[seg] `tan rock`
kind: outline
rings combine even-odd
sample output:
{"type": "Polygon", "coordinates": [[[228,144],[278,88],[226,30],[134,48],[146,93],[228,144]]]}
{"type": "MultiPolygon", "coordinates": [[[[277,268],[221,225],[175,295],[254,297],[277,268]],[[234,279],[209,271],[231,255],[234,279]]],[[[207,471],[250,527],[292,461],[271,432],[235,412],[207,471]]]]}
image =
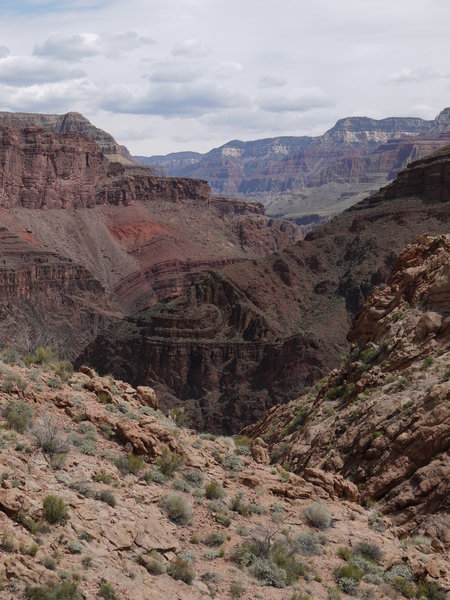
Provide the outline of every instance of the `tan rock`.
{"type": "Polygon", "coordinates": [[[251,449],[251,454],[254,460],[259,464],[269,465],[270,461],[269,448],[267,443],[261,438],[257,437],[253,442],[251,449]]]}
{"type": "Polygon", "coordinates": [[[138,386],[136,389],[136,397],[139,402],[144,406],[148,406],[156,410],[158,409],[158,400],[154,389],[146,386],[138,386]]]}

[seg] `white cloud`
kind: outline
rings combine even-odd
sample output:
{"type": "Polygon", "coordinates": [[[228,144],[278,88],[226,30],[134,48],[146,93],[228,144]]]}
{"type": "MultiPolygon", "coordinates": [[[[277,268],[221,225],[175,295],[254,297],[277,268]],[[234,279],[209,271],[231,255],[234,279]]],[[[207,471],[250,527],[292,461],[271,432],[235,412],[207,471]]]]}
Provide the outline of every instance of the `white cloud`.
{"type": "Polygon", "coordinates": [[[214,68],[214,73],[223,78],[227,78],[231,77],[236,74],[241,72],[243,69],[243,65],[238,62],[234,61],[223,61],[214,68]]]}
{"type": "Polygon", "coordinates": [[[198,67],[184,61],[176,60],[166,60],[157,62],[150,64],[148,79],[153,82],[158,83],[186,83],[191,82],[201,77],[202,73],[198,67]]]}
{"type": "Polygon", "coordinates": [[[311,87],[292,91],[288,94],[284,94],[279,92],[272,92],[261,95],[258,99],[258,106],[265,111],[278,113],[283,112],[306,112],[316,108],[330,106],[331,101],[319,87],[311,87]]]}
{"type": "Polygon", "coordinates": [[[69,35],[54,33],[50,34],[42,44],[35,45],[34,51],[34,55],[60,60],[77,61],[102,55],[110,59],[116,59],[125,55],[143,46],[152,45],[156,43],[150,36],[140,36],[135,32],[131,31],[115,35],[109,34],[100,34],[90,33],[69,35]]]}
{"type": "Polygon", "coordinates": [[[41,112],[60,113],[75,110],[86,109],[89,105],[89,100],[93,94],[92,85],[86,82],[72,81],[51,83],[26,87],[16,87],[0,85],[0,109],[4,110],[24,112],[41,112]]]}
{"type": "Polygon", "coordinates": [[[48,83],[61,81],[69,79],[77,79],[85,76],[85,72],[78,69],[74,69],[68,68],[63,64],[47,61],[36,57],[20,56],[9,56],[0,60],[0,84],[3,84],[20,87],[24,87],[42,83],[48,83]]]}
{"type": "Polygon", "coordinates": [[[167,118],[175,116],[184,118],[204,115],[225,108],[236,106],[246,101],[237,91],[206,83],[190,84],[164,84],[157,86],[148,86],[145,90],[140,86],[117,86],[107,91],[107,95],[100,105],[103,109],[113,112],[148,115],[159,115],[167,118]]]}
{"type": "Polygon", "coordinates": [[[283,87],[287,85],[287,80],[281,77],[271,76],[262,76],[258,81],[258,87],[262,89],[271,88],[276,88],[283,87]]]}
{"type": "Polygon", "coordinates": [[[443,78],[450,78],[450,73],[442,73],[430,67],[422,67],[413,69],[408,68],[404,68],[398,71],[392,73],[387,76],[386,82],[391,83],[400,83],[421,82],[443,78]]]}
{"type": "Polygon", "coordinates": [[[10,55],[10,51],[8,47],[4,46],[0,46],[0,59],[6,58],[6,57],[10,55]]]}
{"type": "Polygon", "coordinates": [[[174,46],[172,53],[175,56],[182,56],[192,58],[202,58],[210,54],[211,50],[204,44],[195,39],[187,39],[181,43],[174,46]]]}

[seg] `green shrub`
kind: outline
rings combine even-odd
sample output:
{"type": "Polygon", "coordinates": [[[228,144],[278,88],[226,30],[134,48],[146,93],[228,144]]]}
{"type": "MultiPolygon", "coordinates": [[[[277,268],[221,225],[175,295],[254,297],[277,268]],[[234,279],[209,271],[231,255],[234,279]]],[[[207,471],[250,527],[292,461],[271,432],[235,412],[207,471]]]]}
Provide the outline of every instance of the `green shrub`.
{"type": "Polygon", "coordinates": [[[224,488],[216,481],[214,480],[205,485],[205,494],[207,499],[213,500],[222,498],[226,495],[224,488]]]}
{"type": "Polygon", "coordinates": [[[244,503],[242,500],[242,494],[240,491],[232,500],[230,504],[230,510],[239,514],[244,517],[249,516],[251,511],[249,505],[244,503]]]}
{"type": "Polygon", "coordinates": [[[26,546],[23,544],[20,546],[20,550],[21,554],[30,556],[35,557],[39,549],[39,545],[34,542],[29,545],[31,546],[26,546]]]}
{"type": "Polygon", "coordinates": [[[234,600],[241,598],[244,593],[245,593],[246,589],[243,585],[243,584],[237,581],[232,581],[230,585],[230,589],[229,590],[231,599],[234,600]]]}
{"type": "Polygon", "coordinates": [[[178,525],[184,525],[189,524],[192,518],[192,505],[188,499],[184,495],[174,492],[161,499],[160,504],[168,516],[170,520],[178,525]]]}
{"type": "Polygon", "coordinates": [[[71,540],[66,543],[67,550],[68,549],[71,554],[81,554],[81,553],[83,549],[83,545],[77,540],[71,540]]]}
{"type": "Polygon", "coordinates": [[[364,571],[358,567],[352,564],[339,565],[335,570],[334,573],[336,580],[344,578],[350,579],[348,578],[354,579],[359,582],[364,575],[364,571]]]}
{"type": "Polygon", "coordinates": [[[428,600],[446,600],[447,594],[444,588],[440,584],[436,582],[420,581],[417,587],[418,597],[424,596],[428,600]]]}
{"type": "Polygon", "coordinates": [[[51,415],[43,416],[34,430],[35,437],[40,448],[47,454],[54,456],[58,454],[65,454],[70,449],[70,443],[56,420],[51,415]]]}
{"type": "Polygon", "coordinates": [[[100,482],[109,485],[116,481],[114,476],[112,474],[108,473],[102,471],[102,472],[94,474],[92,477],[93,481],[98,482],[100,482]]]}
{"type": "Polygon", "coordinates": [[[237,455],[233,453],[227,453],[224,458],[223,463],[225,467],[231,470],[236,473],[240,471],[241,470],[243,466],[243,462],[241,458],[237,455]]]}
{"type": "Polygon", "coordinates": [[[148,556],[148,560],[145,561],[145,567],[150,574],[155,575],[160,575],[166,573],[166,568],[165,561],[162,555],[158,551],[152,550],[148,556]]]}
{"type": "Polygon", "coordinates": [[[434,362],[434,360],[432,356],[429,356],[425,357],[422,364],[424,369],[428,369],[434,362]]]}
{"type": "Polygon", "coordinates": [[[57,360],[57,353],[49,346],[44,347],[39,345],[32,354],[24,355],[23,358],[24,363],[28,366],[32,364],[41,365],[47,365],[52,362],[57,360]]]}
{"type": "Polygon", "coordinates": [[[172,477],[174,472],[185,462],[185,457],[175,452],[171,452],[166,446],[163,450],[161,456],[157,459],[156,464],[160,472],[167,478],[172,477]]]}
{"type": "Polygon", "coordinates": [[[294,546],[297,551],[302,555],[307,556],[320,555],[322,551],[320,545],[319,539],[313,534],[309,533],[300,533],[296,538],[294,542],[294,546]]]}
{"type": "Polygon", "coordinates": [[[43,505],[43,516],[49,523],[54,524],[61,524],[65,523],[68,519],[68,508],[63,498],[55,495],[48,495],[44,498],[43,505]]]}
{"type": "Polygon", "coordinates": [[[121,455],[114,460],[114,463],[121,473],[125,474],[129,473],[135,475],[137,475],[144,465],[144,457],[140,455],[135,455],[134,453],[130,453],[125,456],[121,455]]]}
{"type": "Polygon", "coordinates": [[[226,527],[229,527],[231,523],[231,518],[226,512],[220,511],[215,513],[215,521],[220,524],[226,527]]]}
{"type": "Polygon", "coordinates": [[[277,588],[284,588],[287,584],[287,580],[286,571],[278,566],[270,560],[261,558],[256,558],[253,562],[250,568],[250,572],[253,576],[267,584],[277,588]]]}
{"type": "Polygon", "coordinates": [[[294,432],[295,431],[304,424],[307,418],[309,412],[307,407],[303,407],[297,414],[288,426],[286,432],[288,435],[294,432]]]}
{"type": "Polygon", "coordinates": [[[0,549],[4,551],[5,552],[10,553],[15,551],[15,544],[13,539],[10,534],[4,533],[3,533],[0,539],[0,549]]]}
{"type": "Polygon", "coordinates": [[[351,558],[352,554],[350,548],[346,547],[339,547],[337,551],[337,556],[346,561],[347,561],[351,558]]]}
{"type": "Polygon", "coordinates": [[[25,591],[25,595],[28,600],[83,600],[84,597],[81,591],[80,591],[76,582],[68,581],[64,581],[60,583],[51,582],[43,586],[35,587],[27,587],[25,591]]]}
{"type": "Polygon", "coordinates": [[[57,361],[53,366],[55,374],[63,381],[67,381],[72,376],[73,372],[73,364],[69,361],[57,361]]]}
{"type": "Polygon", "coordinates": [[[345,386],[338,386],[336,387],[330,388],[327,392],[325,398],[332,401],[342,397],[344,395],[345,391],[345,386]]]}
{"type": "Polygon", "coordinates": [[[223,544],[225,540],[225,535],[223,532],[215,531],[216,532],[212,532],[204,539],[204,544],[210,546],[219,546],[223,544]]]}
{"type": "Polygon", "coordinates": [[[112,492],[111,493],[108,489],[103,491],[99,492],[96,497],[98,500],[103,502],[114,508],[116,505],[116,501],[115,497],[112,492]]]}
{"type": "Polygon", "coordinates": [[[328,590],[328,593],[327,600],[341,600],[342,597],[340,592],[338,588],[332,588],[328,590]]]}
{"type": "Polygon", "coordinates": [[[192,487],[199,487],[203,485],[204,478],[202,472],[196,469],[189,469],[184,472],[182,476],[192,487]]]}
{"type": "Polygon", "coordinates": [[[337,581],[339,588],[346,594],[352,596],[356,596],[358,592],[359,588],[359,581],[352,578],[344,577],[340,577],[337,581]]]}
{"type": "Polygon", "coordinates": [[[99,590],[99,596],[105,600],[119,600],[117,595],[111,583],[105,581],[101,583],[99,590]]]}
{"type": "Polygon", "coordinates": [[[329,512],[327,507],[321,503],[316,502],[310,505],[306,508],[304,512],[307,520],[309,524],[319,529],[325,529],[331,526],[332,518],[329,512]]]}
{"type": "Polygon", "coordinates": [[[177,580],[181,580],[187,584],[191,584],[195,577],[195,573],[187,561],[177,557],[168,564],[167,570],[168,574],[173,578],[177,580]]]}
{"type": "Polygon", "coordinates": [[[382,552],[380,548],[376,544],[372,544],[367,542],[361,542],[356,544],[354,550],[354,554],[359,555],[367,559],[367,560],[371,560],[375,562],[379,562],[382,558],[382,552]]]}
{"type": "Polygon", "coordinates": [[[33,416],[33,412],[30,406],[23,402],[19,401],[11,401],[6,407],[3,413],[3,415],[6,420],[8,427],[22,434],[32,426],[33,416]]]}

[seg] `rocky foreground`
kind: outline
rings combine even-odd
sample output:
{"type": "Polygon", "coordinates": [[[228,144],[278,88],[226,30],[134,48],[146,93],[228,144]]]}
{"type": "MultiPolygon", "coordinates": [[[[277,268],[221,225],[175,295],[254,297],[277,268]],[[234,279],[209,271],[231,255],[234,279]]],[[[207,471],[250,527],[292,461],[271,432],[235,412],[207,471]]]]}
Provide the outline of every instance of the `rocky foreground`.
{"type": "Polygon", "coordinates": [[[70,364],[57,361],[48,348],[23,357],[4,350],[0,364],[1,392],[0,582],[2,599],[104,598],[130,600],[229,598],[280,600],[330,600],[348,597],[445,599],[450,585],[448,512],[450,387],[449,356],[450,237],[423,237],[400,256],[387,283],[372,294],[348,336],[359,343],[344,364],[306,396],[271,411],[265,419],[235,438],[196,433],[182,425],[187,414],[175,409],[168,418],[159,409],[155,391],[98,375],[87,366],[72,374],[70,364]]]}
{"type": "Polygon", "coordinates": [[[270,599],[340,598],[344,591],[366,598],[396,598],[420,590],[424,598],[444,598],[449,575],[442,542],[437,537],[407,536],[393,526],[391,519],[382,515],[376,502],[362,507],[357,486],[342,477],[312,467],[299,476],[269,462],[267,446],[261,439],[201,437],[158,412],[156,397],[150,388],[134,389],[124,382],[99,377],[88,368],[68,376],[60,362],[50,367],[42,353],[13,365],[13,355],[3,354],[0,401],[3,416],[0,440],[2,469],[0,495],[0,579],[2,599],[35,598],[119,598],[124,600],[217,598],[270,599]]]}

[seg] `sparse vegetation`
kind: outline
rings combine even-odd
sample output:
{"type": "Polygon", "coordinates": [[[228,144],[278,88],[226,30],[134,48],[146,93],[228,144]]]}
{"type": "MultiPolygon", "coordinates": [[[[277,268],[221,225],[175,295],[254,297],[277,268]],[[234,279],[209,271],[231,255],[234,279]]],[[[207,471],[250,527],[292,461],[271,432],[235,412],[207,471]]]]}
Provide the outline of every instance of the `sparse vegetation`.
{"type": "Polygon", "coordinates": [[[83,595],[78,586],[78,583],[71,581],[64,581],[60,583],[50,582],[44,586],[32,587],[26,587],[25,594],[27,600],[83,600],[83,595]]]}
{"type": "Polygon", "coordinates": [[[68,519],[68,508],[63,498],[55,495],[48,495],[44,498],[43,505],[43,515],[47,522],[51,524],[64,524],[68,519]]]}
{"type": "Polygon", "coordinates": [[[332,518],[329,512],[327,507],[321,503],[316,502],[310,505],[305,509],[304,513],[307,520],[309,524],[321,530],[326,529],[331,526],[332,518]]]}
{"type": "Polygon", "coordinates": [[[99,596],[105,600],[119,600],[114,588],[111,583],[105,581],[101,583],[99,590],[99,596]]]}
{"type": "Polygon", "coordinates": [[[178,525],[186,525],[190,523],[192,516],[192,504],[184,495],[174,492],[161,499],[160,504],[168,516],[170,520],[178,525]]]}
{"type": "Polygon", "coordinates": [[[184,582],[189,585],[191,584],[195,577],[195,573],[187,561],[177,557],[169,563],[167,569],[167,573],[176,580],[180,580],[184,582]]]}
{"type": "Polygon", "coordinates": [[[223,498],[226,494],[224,488],[216,481],[214,480],[205,485],[205,494],[207,499],[212,500],[219,499],[223,498]]]}
{"type": "Polygon", "coordinates": [[[157,459],[156,464],[160,472],[167,478],[172,477],[175,471],[181,467],[185,460],[185,457],[175,452],[171,452],[167,446],[163,448],[162,455],[157,459]]]}
{"type": "Polygon", "coordinates": [[[144,466],[144,457],[140,455],[136,455],[132,453],[130,453],[125,456],[123,455],[118,456],[114,461],[115,464],[119,471],[124,474],[130,474],[137,475],[141,471],[144,466]]]}

